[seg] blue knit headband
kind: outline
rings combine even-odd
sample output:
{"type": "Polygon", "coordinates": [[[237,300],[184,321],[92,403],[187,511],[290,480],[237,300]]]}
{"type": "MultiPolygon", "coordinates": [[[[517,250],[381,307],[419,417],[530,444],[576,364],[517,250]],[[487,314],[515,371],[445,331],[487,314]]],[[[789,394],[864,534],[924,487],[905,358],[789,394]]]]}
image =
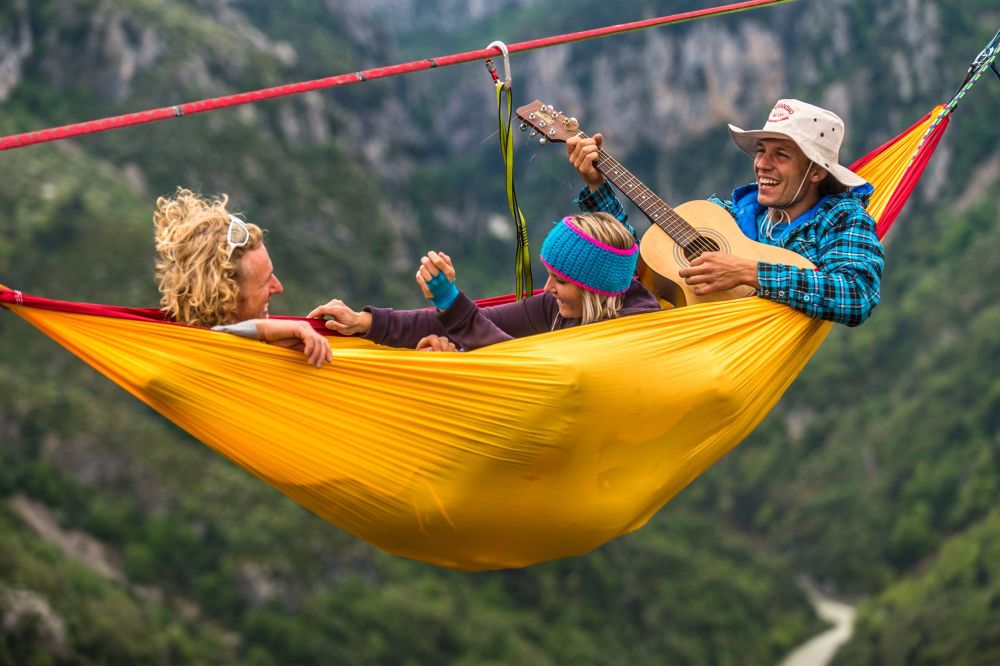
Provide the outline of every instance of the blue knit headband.
{"type": "Polygon", "coordinates": [[[557,222],[544,241],[541,250],[541,261],[552,272],[586,290],[603,295],[619,295],[628,290],[637,265],[638,247],[634,242],[630,249],[624,250],[612,247],[587,234],[575,224],[573,216],[557,222]]]}

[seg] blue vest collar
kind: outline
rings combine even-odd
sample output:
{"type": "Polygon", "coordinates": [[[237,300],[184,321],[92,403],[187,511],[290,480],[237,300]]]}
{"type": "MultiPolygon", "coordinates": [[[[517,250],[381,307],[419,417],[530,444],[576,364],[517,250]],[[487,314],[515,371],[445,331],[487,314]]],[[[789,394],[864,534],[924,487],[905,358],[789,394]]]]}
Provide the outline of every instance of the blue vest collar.
{"type": "Polygon", "coordinates": [[[778,242],[793,230],[807,223],[821,210],[833,205],[842,198],[848,197],[860,199],[862,206],[866,206],[874,190],[873,186],[869,184],[853,187],[846,193],[824,196],[811,208],[786,225],[779,225],[774,241],[759,238],[759,223],[767,210],[757,202],[758,187],[756,183],[735,188],[731,199],[736,223],[744,234],[752,240],[764,242],[778,242]]]}

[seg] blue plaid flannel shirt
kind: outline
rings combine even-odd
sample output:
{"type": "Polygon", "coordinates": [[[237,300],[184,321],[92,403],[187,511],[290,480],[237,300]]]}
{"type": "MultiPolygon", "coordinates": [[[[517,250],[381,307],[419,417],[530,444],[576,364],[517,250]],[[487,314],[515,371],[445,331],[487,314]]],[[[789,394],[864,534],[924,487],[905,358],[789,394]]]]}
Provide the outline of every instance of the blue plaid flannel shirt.
{"type": "MultiPolygon", "coordinates": [[[[778,225],[774,240],[756,238],[756,224],[765,211],[756,202],[756,185],[736,189],[730,202],[714,196],[709,199],[727,210],[753,240],[783,247],[808,258],[816,267],[816,271],[778,264],[758,262],[759,296],[791,307],[811,316],[855,327],[867,319],[880,299],[880,280],[884,264],[884,251],[875,231],[875,220],[864,210],[873,188],[864,186],[843,194],[825,196],[813,209],[788,225],[778,225]]],[[[607,182],[594,193],[586,186],[574,201],[583,212],[603,211],[617,217],[635,237],[636,231],[628,222],[628,214],[607,182]]]]}

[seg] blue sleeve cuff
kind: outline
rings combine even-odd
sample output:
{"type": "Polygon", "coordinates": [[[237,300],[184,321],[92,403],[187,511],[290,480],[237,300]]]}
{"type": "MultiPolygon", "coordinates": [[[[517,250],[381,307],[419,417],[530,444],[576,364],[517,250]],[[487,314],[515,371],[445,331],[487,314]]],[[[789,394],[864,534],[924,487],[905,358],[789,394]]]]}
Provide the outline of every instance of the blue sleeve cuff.
{"type": "Polygon", "coordinates": [[[622,205],[611,186],[610,182],[606,180],[602,186],[596,190],[590,191],[589,186],[585,186],[574,201],[582,212],[605,212],[616,218],[638,242],[638,235],[635,229],[629,222],[629,214],[622,205]]]}

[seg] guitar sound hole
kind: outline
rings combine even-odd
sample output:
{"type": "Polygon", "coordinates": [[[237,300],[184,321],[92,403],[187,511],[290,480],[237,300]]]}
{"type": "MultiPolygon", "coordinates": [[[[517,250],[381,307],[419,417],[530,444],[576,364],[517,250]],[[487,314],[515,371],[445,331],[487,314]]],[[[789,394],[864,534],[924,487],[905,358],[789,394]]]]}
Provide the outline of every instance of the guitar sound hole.
{"type": "Polygon", "coordinates": [[[702,253],[719,251],[721,249],[719,244],[713,239],[702,235],[697,239],[684,247],[684,257],[689,262],[701,255],[702,253]]]}

